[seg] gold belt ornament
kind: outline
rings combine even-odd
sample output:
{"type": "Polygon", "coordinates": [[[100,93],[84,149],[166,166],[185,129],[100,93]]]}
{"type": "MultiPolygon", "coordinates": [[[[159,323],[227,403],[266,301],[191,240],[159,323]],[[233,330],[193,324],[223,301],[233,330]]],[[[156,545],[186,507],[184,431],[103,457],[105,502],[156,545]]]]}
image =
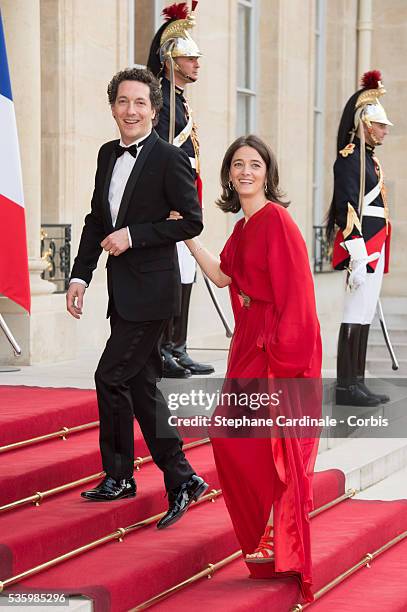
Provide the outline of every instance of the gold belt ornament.
{"type": "Polygon", "coordinates": [[[243,291],[240,291],[240,294],[243,300],[243,304],[245,308],[249,308],[251,303],[251,299],[250,296],[246,295],[243,291]]]}

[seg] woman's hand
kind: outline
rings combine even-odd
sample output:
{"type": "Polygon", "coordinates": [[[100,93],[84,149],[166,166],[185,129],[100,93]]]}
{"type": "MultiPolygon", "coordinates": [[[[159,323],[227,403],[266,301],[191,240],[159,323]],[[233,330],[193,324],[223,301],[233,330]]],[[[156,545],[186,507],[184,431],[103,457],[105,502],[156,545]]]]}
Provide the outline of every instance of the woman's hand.
{"type": "Polygon", "coordinates": [[[175,211],[171,210],[170,213],[169,217],[167,217],[167,220],[178,220],[183,219],[183,216],[177,211],[175,211]]]}

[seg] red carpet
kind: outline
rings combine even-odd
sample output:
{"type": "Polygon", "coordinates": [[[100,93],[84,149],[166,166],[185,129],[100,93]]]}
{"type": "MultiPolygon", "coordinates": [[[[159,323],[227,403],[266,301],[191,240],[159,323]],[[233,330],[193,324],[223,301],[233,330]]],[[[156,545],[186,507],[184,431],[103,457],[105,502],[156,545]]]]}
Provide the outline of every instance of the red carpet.
{"type": "MultiPolygon", "coordinates": [[[[315,581],[315,591],[324,585],[350,566],[356,563],[369,551],[375,550],[383,542],[406,529],[407,517],[406,518],[407,502],[367,502],[355,500],[348,500],[312,519],[313,560],[315,581]]],[[[193,608],[204,602],[206,607],[216,610],[222,609],[216,607],[219,601],[227,601],[231,611],[251,610],[258,606],[263,610],[287,611],[298,602],[298,590],[295,584],[289,580],[272,582],[266,581],[248,581],[247,572],[241,561],[237,560],[217,573],[211,581],[204,580],[157,605],[154,609],[170,612],[183,609],[188,605],[193,608]]],[[[343,612],[341,607],[324,608],[324,599],[321,599],[319,610],[333,610],[343,612]]],[[[378,606],[374,609],[386,612],[393,609],[378,606]]],[[[407,610],[407,597],[404,604],[407,610]]],[[[347,608],[353,611],[360,608],[347,608]]],[[[315,603],[309,609],[314,610],[315,603]]]]}
{"type": "Polygon", "coordinates": [[[0,386],[0,447],[22,440],[57,431],[63,427],[70,427],[98,420],[98,412],[95,391],[89,390],[30,387],[0,386]]]}
{"type": "MultiPolygon", "coordinates": [[[[166,510],[167,502],[164,493],[161,472],[152,464],[146,464],[136,475],[138,486],[137,500],[124,500],[113,503],[92,503],[82,499],[79,495],[80,491],[93,485],[83,486],[45,500],[38,509],[30,505],[0,515],[0,525],[1,541],[12,553],[13,564],[4,566],[0,556],[0,580],[22,571],[114,531],[120,526],[124,527],[166,510]]],[[[213,461],[210,446],[192,449],[188,454],[196,470],[206,478],[212,489],[219,486],[213,461]]],[[[97,440],[93,442],[96,449],[97,440]]]]}
{"type": "Polygon", "coordinates": [[[313,605],[312,612],[324,612],[328,610],[337,610],[343,612],[370,612],[375,609],[385,612],[407,612],[407,541],[403,541],[376,558],[369,568],[364,568],[349,578],[343,583],[313,605]]]}
{"type": "MultiPolygon", "coordinates": [[[[127,535],[122,543],[112,542],[19,583],[12,590],[36,590],[83,594],[94,598],[96,611],[123,612],[202,570],[207,564],[217,562],[237,550],[238,545],[222,498],[213,503],[208,502],[191,509],[181,522],[162,532],[151,526],[127,535]]],[[[111,503],[90,503],[78,497],[83,486],[47,499],[37,508],[30,505],[0,514],[0,576],[2,580],[116,530],[166,509],[161,473],[153,464],[147,464],[137,474],[138,498],[111,503]]],[[[407,502],[376,502],[347,500],[312,519],[313,552],[315,590],[407,528],[407,502]]],[[[0,461],[0,490],[3,503],[97,472],[100,468],[96,429],[74,435],[66,441],[54,440],[3,454],[0,461]]],[[[212,580],[201,580],[154,607],[165,611],[204,607],[214,611],[254,609],[287,612],[299,599],[298,587],[294,580],[259,581],[249,580],[244,563],[239,559],[216,573],[212,580]]],[[[14,419],[9,408],[7,418],[1,421],[3,439],[23,439],[26,431],[25,418],[35,423],[37,435],[68,425],[96,420],[94,395],[91,391],[15,388],[0,388],[0,397],[17,407],[14,419]],[[61,422],[71,413],[71,423],[61,422]],[[40,409],[49,413],[48,420],[40,409]]],[[[407,592],[397,575],[405,570],[406,545],[402,543],[374,561],[371,570],[364,569],[313,606],[309,610],[368,610],[367,606],[345,607],[342,602],[352,601],[351,583],[361,602],[371,595],[370,604],[380,610],[407,610],[407,592]],[[374,582],[381,579],[383,583],[373,598],[374,582]],[[325,603],[336,597],[328,607],[324,608],[325,603]]],[[[320,507],[344,492],[344,477],[339,471],[332,470],[314,475],[315,506],[320,507]]],[[[210,444],[186,451],[195,469],[206,478],[212,488],[219,487],[210,444]]],[[[148,453],[136,430],[136,456],[148,453]]]]}

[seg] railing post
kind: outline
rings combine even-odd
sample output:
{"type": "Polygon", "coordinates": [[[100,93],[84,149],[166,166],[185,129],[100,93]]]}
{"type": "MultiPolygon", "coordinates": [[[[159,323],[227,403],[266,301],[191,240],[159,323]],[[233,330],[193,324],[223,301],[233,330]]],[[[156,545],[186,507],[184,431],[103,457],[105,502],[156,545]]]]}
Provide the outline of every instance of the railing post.
{"type": "Polygon", "coordinates": [[[332,272],[333,270],[331,263],[331,247],[327,240],[325,235],[326,227],[319,225],[313,225],[313,252],[314,270],[314,274],[332,272]]]}
{"type": "Polygon", "coordinates": [[[47,267],[41,277],[52,282],[57,286],[56,293],[61,293],[65,292],[68,286],[70,273],[71,230],[71,224],[43,224],[41,230],[41,257],[47,263],[47,267]]]}

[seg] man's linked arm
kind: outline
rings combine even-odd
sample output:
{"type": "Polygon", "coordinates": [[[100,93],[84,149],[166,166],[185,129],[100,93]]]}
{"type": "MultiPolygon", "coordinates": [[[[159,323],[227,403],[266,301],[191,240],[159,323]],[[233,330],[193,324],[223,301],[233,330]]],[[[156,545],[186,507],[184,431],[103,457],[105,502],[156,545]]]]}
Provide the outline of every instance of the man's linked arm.
{"type": "Polygon", "coordinates": [[[178,210],[183,218],[179,220],[165,220],[155,223],[134,224],[129,226],[133,248],[154,247],[163,245],[173,242],[177,242],[192,238],[200,234],[203,228],[202,219],[202,214],[198,199],[194,176],[188,157],[183,150],[172,150],[165,176],[165,191],[170,210],[178,210]]]}

